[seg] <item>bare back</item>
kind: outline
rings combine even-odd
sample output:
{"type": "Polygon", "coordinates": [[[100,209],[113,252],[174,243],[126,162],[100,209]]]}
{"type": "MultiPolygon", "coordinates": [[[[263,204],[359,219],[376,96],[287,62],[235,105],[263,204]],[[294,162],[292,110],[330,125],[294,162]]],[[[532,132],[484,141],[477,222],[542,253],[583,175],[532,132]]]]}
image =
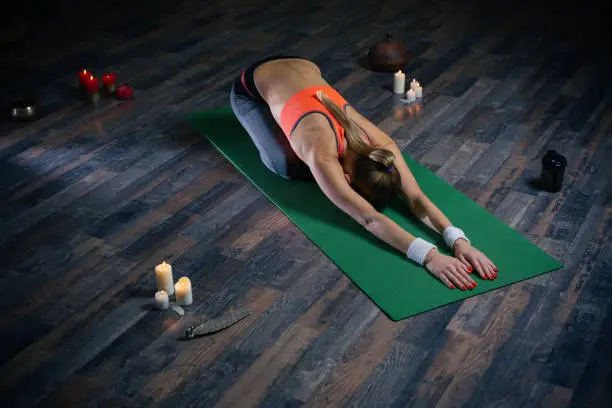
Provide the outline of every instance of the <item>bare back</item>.
{"type": "MultiPolygon", "coordinates": [[[[330,86],[322,77],[319,67],[312,62],[304,59],[293,58],[269,61],[257,67],[254,73],[254,80],[258,91],[268,105],[276,122],[281,124],[281,113],[287,101],[295,94],[309,87],[316,86],[330,86]]],[[[335,137],[327,119],[321,115],[310,115],[301,121],[294,130],[290,139],[291,146],[300,159],[306,161],[306,155],[308,151],[319,150],[335,150],[335,137]]]]}
{"type": "Polygon", "coordinates": [[[257,89],[269,106],[273,115],[277,121],[280,121],[281,112],[286,102],[296,93],[310,86],[329,85],[322,77],[320,69],[313,62],[303,59],[292,58],[288,59],[275,60],[267,62],[257,67],[254,73],[254,78],[257,89]]]}

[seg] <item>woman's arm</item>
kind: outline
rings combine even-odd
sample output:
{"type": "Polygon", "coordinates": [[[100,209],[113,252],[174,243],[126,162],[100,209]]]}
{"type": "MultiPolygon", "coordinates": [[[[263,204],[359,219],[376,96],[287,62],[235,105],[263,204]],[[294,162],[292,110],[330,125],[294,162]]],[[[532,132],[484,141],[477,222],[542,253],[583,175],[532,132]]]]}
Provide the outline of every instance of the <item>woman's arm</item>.
{"type": "Polygon", "coordinates": [[[368,202],[351,188],[344,176],[343,170],[336,157],[324,157],[320,156],[311,161],[309,166],[314,177],[323,192],[335,205],[346,213],[373,235],[405,254],[415,239],[415,237],[406,231],[393,221],[378,211],[368,202]]]}
{"type": "MultiPolygon", "coordinates": [[[[375,146],[387,149],[393,152],[396,158],[396,165],[402,181],[402,191],[409,208],[414,215],[429,227],[441,234],[448,228],[452,226],[451,222],[442,212],[422,191],[404,159],[403,155],[394,140],[351,107],[348,107],[347,114],[364,129],[375,146]]],[[[453,248],[456,257],[467,265],[472,265],[483,279],[494,279],[497,275],[497,268],[482,252],[471,246],[467,239],[459,238],[454,241],[453,248]]]]}
{"type": "Polygon", "coordinates": [[[293,146],[300,158],[308,165],[315,180],[323,192],[338,208],[342,210],[375,236],[405,254],[416,238],[377,210],[351,187],[345,177],[343,169],[338,160],[336,146],[332,138],[317,129],[311,131],[301,140],[308,140],[308,143],[301,144],[295,141],[293,146]]]}
{"type": "Polygon", "coordinates": [[[396,159],[395,163],[401,178],[403,195],[411,212],[419,219],[431,228],[441,234],[448,227],[452,225],[450,221],[428,198],[422,191],[404,159],[403,155],[394,140],[351,107],[347,107],[347,114],[361,126],[368,135],[374,145],[379,148],[383,148],[393,152],[396,159]]]}
{"type": "Polygon", "coordinates": [[[470,267],[459,260],[439,253],[434,246],[421,239],[415,237],[406,231],[393,221],[379,212],[362,197],[351,188],[344,176],[343,170],[336,157],[329,157],[319,156],[308,163],[315,179],[326,196],[338,207],[345,212],[371,233],[378,238],[405,254],[409,258],[425,266],[427,270],[437,277],[447,286],[452,289],[456,286],[463,290],[472,289],[477,285],[469,275],[470,267]]]}

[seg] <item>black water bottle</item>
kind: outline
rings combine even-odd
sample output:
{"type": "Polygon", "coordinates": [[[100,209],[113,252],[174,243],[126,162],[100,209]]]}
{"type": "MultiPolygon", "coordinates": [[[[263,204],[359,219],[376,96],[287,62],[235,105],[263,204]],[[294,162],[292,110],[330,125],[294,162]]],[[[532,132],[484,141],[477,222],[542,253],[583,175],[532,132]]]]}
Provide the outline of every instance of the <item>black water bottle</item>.
{"type": "Polygon", "coordinates": [[[567,163],[567,160],[561,155],[554,150],[548,150],[546,154],[542,159],[542,169],[540,179],[540,187],[544,190],[550,192],[557,192],[561,190],[563,183],[564,175],[567,163]]]}

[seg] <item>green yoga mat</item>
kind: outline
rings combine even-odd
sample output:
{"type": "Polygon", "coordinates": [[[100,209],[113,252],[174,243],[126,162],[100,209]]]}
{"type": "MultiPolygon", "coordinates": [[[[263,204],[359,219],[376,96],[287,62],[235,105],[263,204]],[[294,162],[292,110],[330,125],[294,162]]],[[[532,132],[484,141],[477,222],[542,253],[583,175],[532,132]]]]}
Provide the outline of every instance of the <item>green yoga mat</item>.
{"type": "MultiPolygon", "coordinates": [[[[262,164],[257,150],[229,107],[191,114],[187,117],[194,127],[200,132],[236,167],[250,180],[279,208],[358,286],[393,320],[398,320],[560,268],[561,264],[504,223],[430,171],[406,156],[407,163],[425,194],[440,208],[457,227],[464,229],[475,247],[484,252],[499,268],[497,280],[489,281],[474,277],[479,286],[472,291],[450,290],[423,268],[406,259],[403,255],[372,236],[328,200],[314,182],[288,181],[273,174],[262,164]]],[[[412,216],[402,205],[397,204],[383,212],[412,234],[436,243],[440,249],[450,255],[441,237],[412,216]]]]}

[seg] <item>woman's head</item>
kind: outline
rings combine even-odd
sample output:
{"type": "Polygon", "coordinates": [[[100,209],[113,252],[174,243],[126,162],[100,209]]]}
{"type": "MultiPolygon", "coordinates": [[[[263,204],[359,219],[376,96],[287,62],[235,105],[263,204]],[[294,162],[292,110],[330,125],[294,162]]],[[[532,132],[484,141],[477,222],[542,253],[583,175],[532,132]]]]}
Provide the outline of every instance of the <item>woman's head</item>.
{"type": "Polygon", "coordinates": [[[398,171],[394,164],[395,156],[391,151],[384,149],[376,149],[364,140],[362,131],[357,124],[348,117],[343,110],[321,91],[317,91],[317,96],[328,110],[329,110],[344,129],[348,148],[355,156],[349,161],[350,169],[349,182],[358,193],[378,210],[384,208],[401,191],[401,179],[398,171]]]}
{"type": "Polygon", "coordinates": [[[401,178],[394,164],[395,157],[391,151],[384,149],[375,149],[367,156],[358,155],[353,162],[351,184],[353,188],[376,208],[379,210],[387,206],[392,199],[397,196],[401,189],[401,178]]]}

